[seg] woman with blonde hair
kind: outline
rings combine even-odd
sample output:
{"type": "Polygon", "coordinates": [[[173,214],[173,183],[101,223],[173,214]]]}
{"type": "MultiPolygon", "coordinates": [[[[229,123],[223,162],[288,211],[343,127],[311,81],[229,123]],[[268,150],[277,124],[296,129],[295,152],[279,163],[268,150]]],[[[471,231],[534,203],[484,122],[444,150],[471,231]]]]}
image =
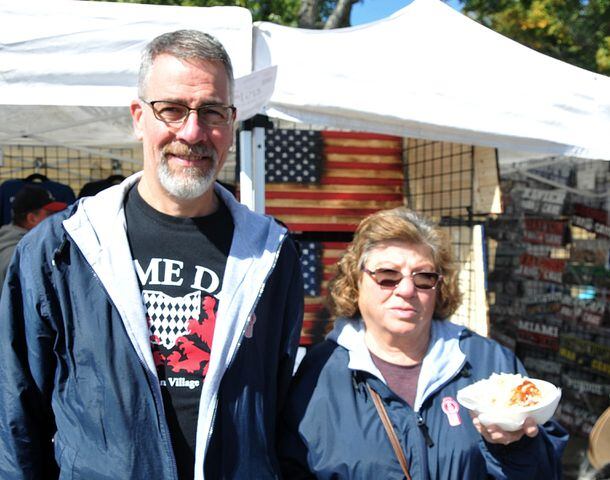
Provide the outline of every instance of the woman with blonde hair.
{"type": "Polygon", "coordinates": [[[461,298],[451,244],[440,227],[407,208],[400,207],[372,214],[361,222],[350,245],[338,264],[338,273],[329,286],[329,306],[336,319],[334,328],[325,341],[309,352],[299,368],[282,415],[278,444],[281,465],[285,478],[352,479],[411,479],[468,480],[489,478],[540,479],[560,478],[560,457],[568,435],[553,421],[539,427],[531,418],[517,432],[507,432],[493,425],[485,427],[456,401],[457,390],[489,376],[492,372],[525,373],[524,368],[512,353],[495,342],[446,320],[459,306],[461,298]]]}

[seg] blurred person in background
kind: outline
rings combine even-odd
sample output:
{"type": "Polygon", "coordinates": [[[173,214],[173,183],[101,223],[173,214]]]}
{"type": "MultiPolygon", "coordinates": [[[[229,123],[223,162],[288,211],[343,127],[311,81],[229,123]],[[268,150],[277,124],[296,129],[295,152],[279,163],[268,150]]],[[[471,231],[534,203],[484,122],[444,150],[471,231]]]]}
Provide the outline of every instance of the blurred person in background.
{"type": "Polygon", "coordinates": [[[15,195],[12,205],[12,223],[0,227],[0,290],[2,287],[7,269],[16,246],[20,239],[30,230],[36,226],[43,220],[49,216],[66,208],[67,204],[63,202],[57,202],[47,190],[41,187],[34,185],[26,185],[15,195]]]}
{"type": "Polygon", "coordinates": [[[350,245],[338,264],[338,273],[329,286],[329,306],[336,319],[334,328],[324,342],[312,348],[299,367],[281,418],[278,446],[284,478],[353,479],[410,479],[469,480],[493,478],[523,480],[558,479],[561,475],[561,455],[567,441],[567,433],[552,420],[540,427],[529,417],[518,431],[505,431],[494,425],[484,426],[456,401],[458,390],[495,373],[527,373],[514,354],[498,344],[446,319],[456,311],[461,300],[458,284],[458,273],[449,240],[438,226],[407,208],[401,207],[372,214],[361,222],[350,245]]]}

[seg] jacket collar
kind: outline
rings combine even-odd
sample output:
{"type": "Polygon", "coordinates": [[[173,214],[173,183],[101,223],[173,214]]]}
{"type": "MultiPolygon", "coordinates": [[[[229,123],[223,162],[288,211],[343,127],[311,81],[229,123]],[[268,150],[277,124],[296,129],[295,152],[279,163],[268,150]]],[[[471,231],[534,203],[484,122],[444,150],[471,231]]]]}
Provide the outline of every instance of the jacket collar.
{"type": "MultiPolygon", "coordinates": [[[[460,337],[465,327],[441,320],[432,320],[431,325],[431,334],[430,343],[422,364],[418,384],[414,410],[418,411],[425,400],[459,372],[465,363],[465,356],[459,345],[460,337]]],[[[338,318],[333,329],[327,337],[348,351],[349,358],[348,369],[363,371],[371,374],[385,382],[381,373],[374,364],[364,340],[365,329],[364,322],[360,319],[354,319],[338,318]]]]}
{"type": "Polygon", "coordinates": [[[366,329],[364,323],[361,319],[356,319],[352,320],[344,318],[339,318],[335,321],[333,330],[328,334],[327,338],[334,341],[339,345],[347,350],[349,357],[348,368],[352,370],[367,372],[385,382],[383,376],[373,362],[364,338],[366,329]]]}
{"type": "Polygon", "coordinates": [[[149,333],[145,312],[127,238],[124,208],[124,199],[128,191],[141,177],[141,171],[125,179],[121,184],[109,188],[92,197],[85,197],[79,201],[75,212],[63,222],[65,230],[75,243],[103,285],[121,317],[131,341],[139,357],[156,376],[156,370],[150,346],[149,333]]]}

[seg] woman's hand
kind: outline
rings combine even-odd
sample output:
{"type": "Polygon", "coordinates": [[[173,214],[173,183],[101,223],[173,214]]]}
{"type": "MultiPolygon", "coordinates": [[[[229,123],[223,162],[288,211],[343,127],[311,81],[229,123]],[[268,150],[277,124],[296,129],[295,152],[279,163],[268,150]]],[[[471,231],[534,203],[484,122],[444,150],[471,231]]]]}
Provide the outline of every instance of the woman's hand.
{"type": "Polygon", "coordinates": [[[525,435],[529,437],[535,437],[538,433],[538,426],[535,420],[531,417],[527,417],[521,429],[514,431],[506,431],[497,426],[492,424],[487,426],[482,425],[475,412],[470,412],[475,429],[480,433],[487,442],[497,444],[508,445],[521,439],[525,435]]]}

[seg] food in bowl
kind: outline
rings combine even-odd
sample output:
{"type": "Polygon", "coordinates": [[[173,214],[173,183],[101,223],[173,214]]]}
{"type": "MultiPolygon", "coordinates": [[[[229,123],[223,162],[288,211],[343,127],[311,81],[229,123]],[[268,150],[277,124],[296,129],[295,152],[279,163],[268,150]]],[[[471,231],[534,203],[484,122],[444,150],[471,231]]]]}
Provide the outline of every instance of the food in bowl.
{"type": "Polygon", "coordinates": [[[536,404],[540,402],[542,395],[540,391],[533,382],[527,379],[512,389],[512,394],[508,404],[510,406],[519,406],[528,407],[536,404]]]}
{"type": "Polygon", "coordinates": [[[480,421],[484,425],[495,424],[507,431],[518,430],[528,416],[532,417],[540,424],[546,422],[553,414],[558,404],[562,392],[552,384],[543,380],[527,378],[519,374],[493,373],[489,378],[481,380],[458,391],[457,400],[463,406],[477,413],[480,421]]]}

